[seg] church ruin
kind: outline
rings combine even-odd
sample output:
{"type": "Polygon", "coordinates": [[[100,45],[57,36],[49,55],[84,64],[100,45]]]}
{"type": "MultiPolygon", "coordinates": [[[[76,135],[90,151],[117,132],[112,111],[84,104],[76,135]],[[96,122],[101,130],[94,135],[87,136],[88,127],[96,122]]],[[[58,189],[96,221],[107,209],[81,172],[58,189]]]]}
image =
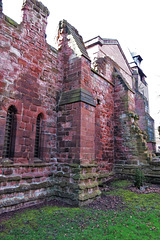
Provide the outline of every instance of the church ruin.
{"type": "Polygon", "coordinates": [[[35,0],[26,0],[22,8],[23,14],[23,21],[19,25],[3,13],[1,0],[0,11],[1,34],[0,39],[1,43],[0,64],[0,213],[13,210],[21,207],[39,203],[47,199],[59,199],[75,206],[84,204],[100,195],[99,184],[106,181],[116,174],[133,175],[136,168],[141,166],[146,176],[157,182],[160,182],[160,165],[158,161],[153,161],[153,155],[155,151],[154,128],[154,121],[149,114],[148,98],[146,77],[139,65],[142,59],[140,55],[133,55],[133,63],[129,64],[118,41],[114,39],[105,39],[98,36],[84,43],[82,38],[76,29],[65,20],[60,21],[57,38],[58,49],[53,48],[46,41],[45,33],[49,11],[43,4],[35,0]]]}

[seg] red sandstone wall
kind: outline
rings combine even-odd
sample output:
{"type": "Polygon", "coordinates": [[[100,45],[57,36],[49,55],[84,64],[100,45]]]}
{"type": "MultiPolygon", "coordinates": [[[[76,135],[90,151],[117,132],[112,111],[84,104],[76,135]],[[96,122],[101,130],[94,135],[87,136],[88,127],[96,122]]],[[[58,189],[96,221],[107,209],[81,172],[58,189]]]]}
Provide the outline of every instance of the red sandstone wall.
{"type": "Polygon", "coordinates": [[[94,107],[82,102],[81,105],[81,125],[80,130],[81,128],[80,134],[81,132],[80,141],[80,160],[82,164],[91,164],[95,162],[95,107],[94,107]]]}
{"type": "MultiPolygon", "coordinates": [[[[93,94],[95,101],[97,101],[95,113],[95,128],[96,133],[95,135],[96,157],[96,162],[98,165],[98,170],[103,174],[110,172],[112,170],[114,161],[114,115],[113,117],[114,111],[114,104],[113,93],[114,85],[106,80],[102,77],[97,74],[92,72],[92,88],[93,94]]],[[[111,79],[107,79],[111,81],[112,81],[112,77],[111,79]]]]}
{"type": "Polygon", "coordinates": [[[28,2],[23,9],[24,13],[23,18],[23,22],[19,25],[15,23],[4,15],[2,17],[2,23],[1,27],[2,35],[0,35],[1,45],[0,72],[0,123],[0,157],[2,156],[6,116],[9,106],[14,105],[17,109],[17,122],[16,145],[14,162],[28,163],[33,161],[36,118],[39,113],[43,113],[44,129],[44,154],[43,159],[46,161],[55,156],[56,144],[56,96],[59,89],[59,83],[57,83],[57,55],[56,50],[51,47],[46,43],[45,32],[47,22],[48,10],[41,5],[34,6],[31,2],[28,2]],[[37,10],[33,9],[35,6],[37,10]]]}
{"type": "Polygon", "coordinates": [[[58,158],[58,162],[69,163],[79,163],[80,153],[80,123],[81,113],[80,108],[81,104],[80,102],[76,102],[76,103],[69,104],[61,106],[60,105],[58,116],[57,132],[57,136],[58,144],[57,142],[58,152],[57,154],[58,158]]]}
{"type": "MultiPolygon", "coordinates": [[[[3,160],[0,165],[0,213],[16,209],[20,207],[31,205],[42,201],[47,197],[48,199],[54,195],[59,195],[55,192],[56,186],[55,178],[55,174],[63,170],[56,165],[57,139],[57,112],[56,114],[58,96],[61,86],[61,76],[58,71],[59,63],[57,57],[57,51],[46,43],[45,32],[47,22],[48,10],[40,2],[27,0],[23,9],[24,13],[22,23],[19,25],[4,15],[0,16],[1,23],[0,48],[0,140],[0,160],[3,160]],[[4,146],[4,139],[6,124],[7,109],[13,104],[17,110],[17,122],[15,150],[15,154],[12,163],[4,162],[8,159],[2,159],[2,154],[4,146]],[[37,116],[41,113],[43,117],[43,154],[41,159],[34,158],[34,152],[36,128],[36,122],[37,116]]],[[[62,169],[67,171],[67,167],[62,169]]]]}

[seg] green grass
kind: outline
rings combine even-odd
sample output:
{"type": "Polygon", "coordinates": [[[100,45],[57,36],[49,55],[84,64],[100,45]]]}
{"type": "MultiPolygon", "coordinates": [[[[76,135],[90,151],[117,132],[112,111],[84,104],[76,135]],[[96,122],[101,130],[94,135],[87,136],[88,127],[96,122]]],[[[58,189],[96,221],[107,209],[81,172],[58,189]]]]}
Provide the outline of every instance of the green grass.
{"type": "Polygon", "coordinates": [[[122,210],[105,210],[107,211],[76,208],[61,208],[50,206],[43,207],[39,209],[27,209],[22,213],[16,214],[8,221],[1,223],[0,238],[2,240],[44,240],[49,239],[62,240],[66,239],[71,240],[91,240],[89,239],[98,240],[108,240],[117,239],[130,240],[143,239],[147,240],[151,239],[160,240],[160,198],[159,194],[143,194],[139,195],[128,190],[120,188],[121,186],[125,187],[127,183],[114,184],[116,189],[108,194],[112,194],[117,195],[122,197],[126,207],[122,210]]]}
{"type": "Polygon", "coordinates": [[[135,209],[146,210],[153,210],[155,209],[160,211],[160,194],[156,193],[143,194],[139,194],[132,192],[128,190],[121,189],[117,189],[107,193],[105,194],[114,195],[120,196],[127,206],[133,210],[135,209]]]}
{"type": "Polygon", "coordinates": [[[113,187],[118,188],[122,188],[127,187],[131,185],[131,182],[128,180],[118,180],[111,183],[112,188],[113,187]]]}
{"type": "Polygon", "coordinates": [[[131,182],[130,182],[126,180],[121,180],[123,181],[116,181],[111,184],[112,188],[114,185],[114,190],[104,193],[107,195],[113,195],[120,196],[122,199],[124,203],[125,201],[126,206],[133,210],[138,210],[136,209],[145,210],[152,210],[157,209],[155,210],[160,210],[160,194],[156,193],[140,194],[135,193],[130,191],[124,188],[131,185],[131,182]]]}

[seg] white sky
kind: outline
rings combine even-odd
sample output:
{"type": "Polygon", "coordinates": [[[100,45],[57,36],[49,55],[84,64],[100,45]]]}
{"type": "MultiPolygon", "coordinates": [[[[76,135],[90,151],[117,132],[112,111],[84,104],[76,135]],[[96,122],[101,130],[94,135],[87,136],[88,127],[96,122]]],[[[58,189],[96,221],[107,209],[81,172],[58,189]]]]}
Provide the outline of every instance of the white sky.
{"type": "MultiPolygon", "coordinates": [[[[48,7],[50,14],[48,18],[47,37],[48,43],[54,46],[54,39],[56,35],[58,24],[60,20],[65,19],[78,30],[84,41],[88,40],[99,35],[103,38],[116,38],[120,43],[125,53],[128,47],[131,51],[135,51],[144,59],[141,66],[144,72],[147,76],[147,81],[149,85],[150,109],[151,116],[156,120],[156,125],[160,123],[160,62],[159,58],[160,54],[160,0],[133,0],[135,1],[127,0],[82,0],[78,1],[74,0],[40,0],[44,5],[48,7]]],[[[23,0],[3,0],[3,12],[14,20],[20,23],[22,14],[21,11],[23,0]]]]}

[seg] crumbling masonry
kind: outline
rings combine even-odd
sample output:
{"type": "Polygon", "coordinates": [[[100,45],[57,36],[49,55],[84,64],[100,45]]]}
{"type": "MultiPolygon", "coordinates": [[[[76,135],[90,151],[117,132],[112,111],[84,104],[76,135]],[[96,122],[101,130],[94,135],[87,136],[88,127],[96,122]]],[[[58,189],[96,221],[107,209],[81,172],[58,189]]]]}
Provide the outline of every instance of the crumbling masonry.
{"type": "Polygon", "coordinates": [[[74,205],[82,205],[100,195],[99,184],[106,181],[116,173],[129,175],[134,173],[134,169],[139,165],[143,168],[146,175],[157,181],[160,179],[160,166],[158,162],[152,162],[152,156],[155,147],[154,138],[153,120],[145,109],[148,104],[147,96],[143,95],[138,88],[140,80],[147,87],[143,73],[137,64],[131,68],[117,40],[98,37],[92,39],[84,44],[83,40],[76,29],[65,20],[60,22],[57,39],[58,49],[53,48],[46,43],[45,33],[49,11],[43,4],[35,0],[26,0],[22,8],[23,14],[23,19],[20,25],[2,13],[2,0],[0,6],[0,95],[0,213],[48,200],[56,198],[74,205]]]}

